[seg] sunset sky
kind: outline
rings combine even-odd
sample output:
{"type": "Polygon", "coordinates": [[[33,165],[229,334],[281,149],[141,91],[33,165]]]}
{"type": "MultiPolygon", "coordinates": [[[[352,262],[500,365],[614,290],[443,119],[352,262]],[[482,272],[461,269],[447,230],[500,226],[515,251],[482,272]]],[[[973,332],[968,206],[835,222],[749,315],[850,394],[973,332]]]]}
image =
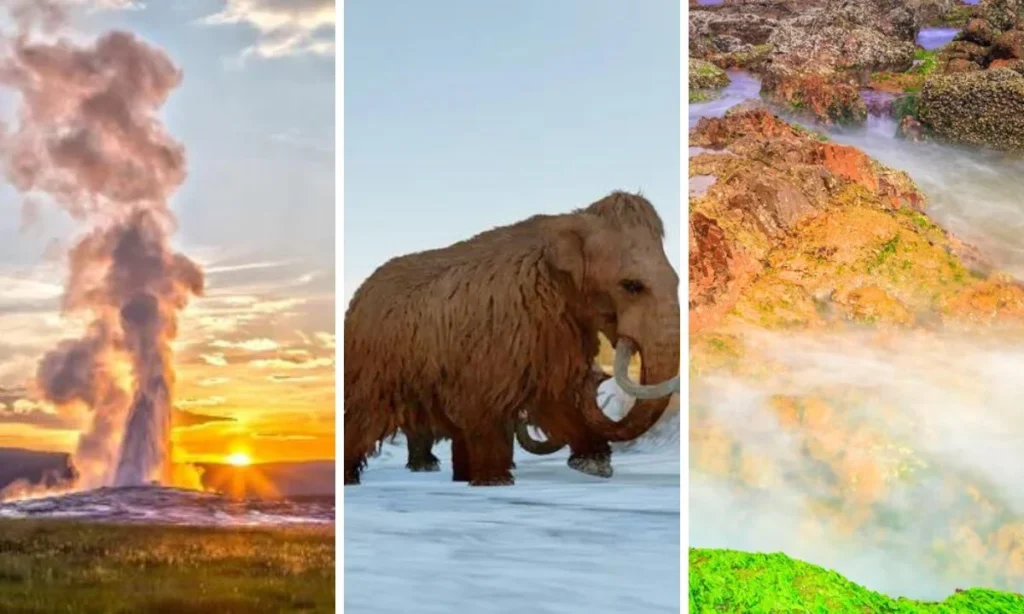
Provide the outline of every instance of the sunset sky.
{"type": "MultiPolygon", "coordinates": [[[[155,1],[87,0],[106,9],[77,14],[74,24],[80,32],[96,34],[113,28],[128,30],[167,52],[184,73],[183,85],[171,95],[162,116],[172,135],[186,146],[189,176],[171,203],[179,222],[175,248],[205,266],[208,292],[186,309],[180,323],[177,347],[176,459],[222,461],[231,453],[245,449],[256,462],[334,458],[334,43],[334,0],[207,0],[155,1]]],[[[63,338],[76,335],[80,326],[60,315],[67,249],[83,228],[55,207],[43,207],[35,216],[24,215],[22,198],[7,185],[0,185],[0,287],[0,446],[73,452],[85,410],[57,410],[39,401],[31,388],[36,367],[43,354],[63,338]]],[[[11,91],[0,90],[0,112],[6,121],[13,104],[11,91]]]]}

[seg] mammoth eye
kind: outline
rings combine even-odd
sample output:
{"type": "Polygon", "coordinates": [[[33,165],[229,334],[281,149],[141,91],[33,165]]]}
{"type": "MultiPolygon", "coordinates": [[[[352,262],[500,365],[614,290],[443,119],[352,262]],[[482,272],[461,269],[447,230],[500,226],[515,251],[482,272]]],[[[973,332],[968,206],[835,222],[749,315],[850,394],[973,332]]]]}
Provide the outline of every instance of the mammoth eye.
{"type": "Polygon", "coordinates": [[[641,293],[645,288],[644,284],[641,281],[633,279],[625,279],[620,281],[620,285],[627,293],[635,295],[641,293]]]}

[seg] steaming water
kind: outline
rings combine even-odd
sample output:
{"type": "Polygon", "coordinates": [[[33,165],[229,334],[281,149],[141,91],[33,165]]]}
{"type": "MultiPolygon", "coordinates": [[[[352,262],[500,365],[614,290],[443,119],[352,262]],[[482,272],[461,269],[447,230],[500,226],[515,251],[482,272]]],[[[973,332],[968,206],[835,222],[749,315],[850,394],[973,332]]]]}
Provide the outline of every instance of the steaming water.
{"type": "Polygon", "coordinates": [[[371,459],[361,485],[345,489],[345,608],[355,612],[447,614],[454,612],[502,613],[524,611],[546,614],[605,612],[680,612],[679,415],[665,421],[631,448],[617,450],[613,458],[615,476],[609,481],[582,475],[566,466],[567,450],[544,458],[516,451],[516,483],[514,487],[474,488],[451,482],[450,448],[442,443],[434,449],[443,466],[439,473],[409,473],[404,467],[406,452],[404,442],[385,446],[380,457],[371,459]]]}
{"type": "Polygon", "coordinates": [[[293,500],[250,499],[246,500],[234,500],[217,494],[155,486],[105,488],[56,496],[0,503],[0,518],[53,518],[122,523],[166,524],[200,526],[278,526],[302,524],[330,524],[334,522],[334,496],[297,498],[293,500]]]}
{"type": "MultiPolygon", "coordinates": [[[[1022,580],[1002,581],[995,570],[1009,570],[1013,560],[991,550],[998,543],[1012,543],[1012,530],[995,536],[994,531],[1024,517],[1023,481],[1019,470],[1024,429],[1024,407],[1020,403],[1024,348],[1009,341],[932,337],[928,342],[906,336],[880,349],[864,338],[839,336],[800,339],[791,335],[763,337],[761,351],[788,367],[786,378],[751,381],[705,378],[692,384],[692,403],[701,405],[704,419],[724,430],[739,452],[762,458],[781,478],[781,486],[763,489],[740,488],[735,482],[694,471],[690,483],[690,545],[786,553],[836,570],[857,582],[888,594],[927,599],[942,599],[955,589],[989,585],[1024,592],[1022,580]],[[842,418],[882,433],[900,452],[851,446],[845,450],[851,461],[901,471],[910,455],[926,467],[894,486],[872,505],[876,521],[852,535],[828,528],[819,500],[823,496],[819,464],[806,455],[807,441],[781,426],[766,402],[772,394],[828,394],[830,384],[860,397],[842,418]],[[977,489],[981,501],[964,496],[967,486],[977,489]]],[[[977,247],[1005,271],[1024,279],[1024,162],[1020,158],[935,144],[918,144],[895,139],[895,121],[873,116],[863,129],[830,132],[834,141],[856,146],[883,163],[908,172],[928,199],[927,211],[934,220],[977,247]]],[[[730,106],[758,95],[758,81],[746,73],[735,72],[721,100],[690,105],[690,128],[703,116],[721,116],[730,106]]],[[[704,189],[708,179],[700,178],[698,189],[704,189]]],[[[691,451],[702,442],[691,438],[691,451]]]]}

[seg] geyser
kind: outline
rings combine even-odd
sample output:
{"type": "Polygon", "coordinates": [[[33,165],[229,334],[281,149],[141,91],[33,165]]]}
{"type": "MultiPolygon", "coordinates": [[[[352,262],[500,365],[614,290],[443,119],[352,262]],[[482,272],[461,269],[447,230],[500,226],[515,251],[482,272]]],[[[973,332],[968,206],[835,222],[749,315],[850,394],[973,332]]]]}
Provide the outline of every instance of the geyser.
{"type": "Polygon", "coordinates": [[[138,485],[172,480],[170,438],[174,372],[170,343],[176,335],[178,314],[204,287],[203,272],[194,262],[170,249],[169,238],[174,226],[167,200],[185,178],[185,149],[171,138],[156,115],[171,91],[180,84],[182,75],[165,54],[125,32],[108,32],[88,46],[67,39],[64,3],[26,0],[5,3],[16,30],[0,34],[0,84],[17,94],[17,122],[11,126],[0,125],[0,160],[6,180],[29,200],[44,197],[58,205],[89,230],[69,252],[69,271],[63,304],[64,313],[88,315],[92,322],[80,338],[64,341],[42,359],[35,379],[41,396],[59,407],[84,406],[91,410],[91,425],[81,433],[74,459],[82,487],[138,485]]]}

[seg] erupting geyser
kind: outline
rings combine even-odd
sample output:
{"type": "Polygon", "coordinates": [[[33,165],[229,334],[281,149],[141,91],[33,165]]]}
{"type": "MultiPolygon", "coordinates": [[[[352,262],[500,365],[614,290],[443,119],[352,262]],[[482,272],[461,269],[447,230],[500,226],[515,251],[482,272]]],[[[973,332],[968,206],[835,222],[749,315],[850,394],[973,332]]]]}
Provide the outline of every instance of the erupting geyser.
{"type": "Polygon", "coordinates": [[[28,199],[49,198],[90,229],[69,253],[69,270],[63,307],[66,313],[87,314],[93,320],[81,338],[64,341],[42,359],[35,379],[40,395],[60,407],[85,406],[92,410],[92,425],[81,434],[74,459],[82,488],[171,482],[170,432],[174,373],[170,342],[176,335],[177,317],[191,296],[202,293],[204,282],[201,268],[168,245],[173,223],[167,200],[185,178],[184,148],[171,138],[156,115],[182,75],[165,54],[125,32],[109,32],[85,47],[59,35],[65,19],[61,3],[24,0],[5,3],[16,31],[0,34],[0,84],[18,94],[17,122],[0,126],[0,158],[7,181],[28,199]]]}

